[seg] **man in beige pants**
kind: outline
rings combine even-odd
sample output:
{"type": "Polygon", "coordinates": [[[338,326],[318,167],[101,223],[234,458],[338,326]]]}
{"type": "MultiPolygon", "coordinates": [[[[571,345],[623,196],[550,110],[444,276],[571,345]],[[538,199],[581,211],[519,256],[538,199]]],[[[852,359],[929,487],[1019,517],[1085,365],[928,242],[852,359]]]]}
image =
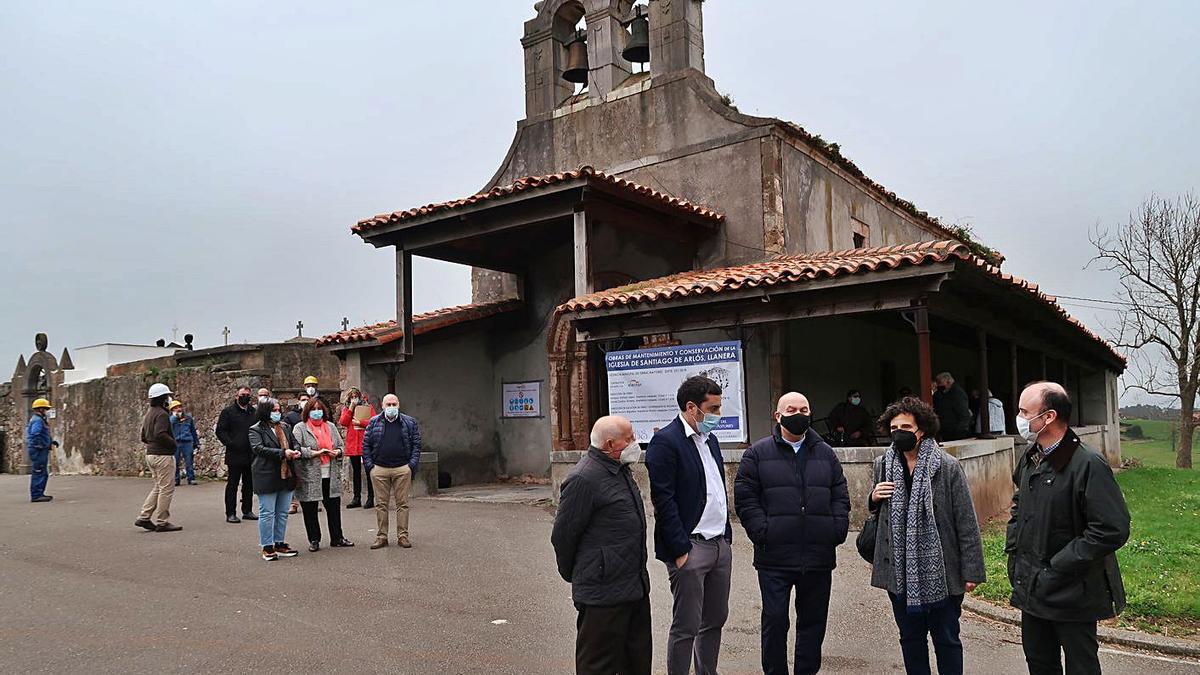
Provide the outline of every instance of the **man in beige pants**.
{"type": "Polygon", "coordinates": [[[176,444],[167,410],[171,397],[171,391],[165,384],[157,383],[150,387],[148,393],[149,407],[143,421],[141,440],[146,446],[146,460],[155,484],[146,499],[135,525],[151,531],[160,532],[180,531],[182,527],[171,523],[167,520],[174,491],[175,459],[176,444]]]}
{"type": "Polygon", "coordinates": [[[408,530],[408,507],[412,478],[419,463],[422,441],[417,421],[411,417],[400,413],[398,397],[390,393],[382,399],[383,412],[370,420],[364,433],[363,446],[363,459],[374,488],[376,499],[377,533],[372,550],[388,546],[389,506],[395,500],[397,544],[404,548],[411,548],[408,530]]]}

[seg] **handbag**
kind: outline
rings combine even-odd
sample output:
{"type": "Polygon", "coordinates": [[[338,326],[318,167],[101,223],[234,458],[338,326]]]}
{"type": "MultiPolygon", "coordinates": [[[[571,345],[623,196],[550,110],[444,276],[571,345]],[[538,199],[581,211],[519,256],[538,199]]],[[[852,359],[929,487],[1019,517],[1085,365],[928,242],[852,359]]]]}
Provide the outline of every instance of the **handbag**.
{"type": "MultiPolygon", "coordinates": [[[[867,562],[874,563],[879,514],[882,510],[882,503],[880,508],[871,513],[864,523],[856,539],[855,544],[860,556],[867,562]]],[[[872,485],[873,491],[874,485],[881,481],[882,463],[880,473],[872,485]]]]}

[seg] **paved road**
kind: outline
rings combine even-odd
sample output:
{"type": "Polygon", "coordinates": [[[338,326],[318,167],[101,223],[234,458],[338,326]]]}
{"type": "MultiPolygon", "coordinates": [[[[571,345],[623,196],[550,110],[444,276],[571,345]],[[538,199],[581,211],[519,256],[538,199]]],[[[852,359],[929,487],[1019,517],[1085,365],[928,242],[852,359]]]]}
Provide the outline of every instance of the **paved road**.
{"type": "MultiPolygon", "coordinates": [[[[347,535],[361,545],[266,564],[257,557],[255,523],[224,524],[221,484],[207,484],[178,490],[172,520],[185,526],[183,533],[152,534],[131,526],[150,481],[130,478],[52,477],[50,487],[57,500],[47,505],[27,503],[27,477],[2,475],[0,483],[0,671],[128,673],[211,672],[285,672],[557,674],[572,672],[574,614],[567,585],[556,577],[548,538],[553,516],[534,506],[417,500],[412,513],[413,549],[368,550],[374,516],[359,510],[345,511],[347,535]]],[[[826,673],[903,672],[887,597],[867,586],[865,569],[848,546],[841,554],[825,654],[826,673]]],[[[725,632],[721,671],[729,675],[759,672],[758,593],[745,539],[738,533],[730,621],[725,632]]],[[[1018,634],[1010,627],[970,618],[964,625],[968,673],[1024,673],[1018,634]]],[[[1104,653],[1105,673],[1200,673],[1200,665],[1125,653],[1104,653]]],[[[670,602],[663,565],[651,562],[657,672],[661,672],[670,602]]],[[[289,526],[289,540],[298,546],[305,537],[298,517],[289,526]]]]}

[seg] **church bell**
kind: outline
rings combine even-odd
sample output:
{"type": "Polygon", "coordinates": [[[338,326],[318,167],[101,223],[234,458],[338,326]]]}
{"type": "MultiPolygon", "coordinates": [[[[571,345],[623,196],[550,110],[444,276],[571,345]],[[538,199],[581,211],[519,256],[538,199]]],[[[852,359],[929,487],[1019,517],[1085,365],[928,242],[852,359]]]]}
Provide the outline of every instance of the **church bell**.
{"type": "Polygon", "coordinates": [[[567,45],[568,53],[567,65],[562,75],[563,79],[569,82],[586,85],[588,81],[589,66],[586,36],[581,30],[567,45]]]}
{"type": "Polygon", "coordinates": [[[622,54],[624,59],[632,63],[648,63],[650,59],[649,32],[649,19],[643,12],[645,7],[638,5],[635,9],[636,13],[629,25],[630,31],[627,38],[627,45],[622,54]]]}

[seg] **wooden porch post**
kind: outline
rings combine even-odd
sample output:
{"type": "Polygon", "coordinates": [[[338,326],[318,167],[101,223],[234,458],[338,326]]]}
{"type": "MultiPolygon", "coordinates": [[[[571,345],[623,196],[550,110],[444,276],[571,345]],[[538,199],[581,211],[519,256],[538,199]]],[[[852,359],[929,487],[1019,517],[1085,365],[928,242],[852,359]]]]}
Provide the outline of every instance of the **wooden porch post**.
{"type": "Polygon", "coordinates": [[[1013,426],[1009,428],[1015,428],[1015,419],[1019,406],[1020,388],[1018,369],[1018,346],[1015,340],[1011,340],[1010,345],[1011,374],[1012,382],[1012,391],[1008,417],[1013,418],[1013,426]]]}
{"type": "Polygon", "coordinates": [[[920,307],[915,310],[915,325],[918,341],[918,351],[921,400],[928,404],[932,405],[933,401],[931,388],[932,378],[931,344],[928,317],[928,308],[920,307]]]}
{"type": "Polygon", "coordinates": [[[987,335],[986,330],[978,329],[980,368],[979,376],[980,396],[977,414],[980,432],[977,437],[984,439],[992,438],[990,426],[990,397],[988,371],[988,358],[987,335]]]}
{"type": "Polygon", "coordinates": [[[575,273],[574,283],[576,296],[586,295],[594,292],[594,288],[592,272],[590,265],[590,259],[588,238],[589,232],[589,225],[586,214],[582,205],[577,205],[574,212],[574,251],[575,273]]]}
{"type": "Polygon", "coordinates": [[[414,341],[412,319],[412,254],[397,245],[396,250],[396,320],[403,333],[400,352],[407,356],[412,356],[414,341]]]}

